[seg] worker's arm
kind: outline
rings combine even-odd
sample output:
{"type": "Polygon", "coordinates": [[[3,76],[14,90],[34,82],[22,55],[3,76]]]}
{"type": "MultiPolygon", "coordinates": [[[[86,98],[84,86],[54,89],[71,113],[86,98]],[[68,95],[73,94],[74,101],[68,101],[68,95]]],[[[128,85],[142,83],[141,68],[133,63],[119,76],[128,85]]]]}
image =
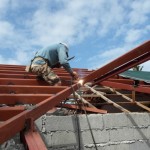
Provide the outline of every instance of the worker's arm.
{"type": "Polygon", "coordinates": [[[68,73],[70,73],[71,76],[75,79],[79,78],[78,77],[77,73],[71,69],[73,68],[70,67],[70,63],[69,65],[67,57],[66,51],[67,53],[66,47],[62,45],[58,50],[58,55],[60,64],[61,64],[68,73]]]}

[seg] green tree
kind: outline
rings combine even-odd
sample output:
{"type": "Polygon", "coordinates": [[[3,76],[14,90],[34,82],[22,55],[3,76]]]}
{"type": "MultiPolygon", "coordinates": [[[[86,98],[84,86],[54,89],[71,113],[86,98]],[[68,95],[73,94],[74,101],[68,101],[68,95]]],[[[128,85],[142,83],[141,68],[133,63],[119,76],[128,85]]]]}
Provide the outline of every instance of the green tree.
{"type": "Polygon", "coordinates": [[[134,72],[135,71],[142,71],[143,67],[144,66],[140,66],[138,65],[136,66],[135,66],[132,68],[134,72]]]}

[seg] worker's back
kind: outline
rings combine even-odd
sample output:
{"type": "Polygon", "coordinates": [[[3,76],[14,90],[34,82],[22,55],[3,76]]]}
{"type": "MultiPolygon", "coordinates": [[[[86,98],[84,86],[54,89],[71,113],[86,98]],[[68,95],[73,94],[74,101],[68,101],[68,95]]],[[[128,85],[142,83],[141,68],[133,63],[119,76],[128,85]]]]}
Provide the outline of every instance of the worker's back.
{"type": "Polygon", "coordinates": [[[54,44],[52,45],[51,45],[42,49],[37,52],[35,56],[38,57],[39,56],[44,58],[48,60],[51,65],[53,65],[57,63],[59,61],[58,54],[57,49],[58,51],[59,44],[54,44]]]}

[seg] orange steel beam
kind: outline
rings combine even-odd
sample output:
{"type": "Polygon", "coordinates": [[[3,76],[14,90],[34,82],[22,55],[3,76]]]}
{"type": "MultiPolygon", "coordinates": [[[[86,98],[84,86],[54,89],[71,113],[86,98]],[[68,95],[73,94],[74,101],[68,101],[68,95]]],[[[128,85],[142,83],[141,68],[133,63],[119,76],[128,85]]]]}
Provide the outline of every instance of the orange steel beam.
{"type": "Polygon", "coordinates": [[[84,110],[89,112],[98,113],[105,114],[108,112],[105,110],[99,109],[87,107],[85,105],[84,107],[82,106],[78,107],[80,106],[75,105],[65,104],[61,104],[61,107],[72,109],[77,110],[75,109],[79,110],[83,110],[84,112],[84,110]]]}
{"type": "MultiPolygon", "coordinates": [[[[22,71],[24,72],[20,71],[22,72],[18,71],[11,70],[7,71],[9,70],[3,71],[5,70],[0,70],[0,78],[21,78],[30,79],[34,79],[38,76],[34,74],[29,74],[29,73],[22,71]]],[[[70,74],[66,72],[54,71],[61,79],[66,80],[70,80],[71,78],[70,74]]],[[[79,77],[83,77],[88,75],[90,73],[83,73],[85,72],[81,73],[83,74],[79,73],[79,77]]]]}
{"type": "MultiPolygon", "coordinates": [[[[45,85],[49,86],[49,85],[46,81],[34,79],[25,79],[11,78],[0,78],[0,85],[37,85],[41,86],[42,85],[47,86],[45,85]]],[[[70,82],[72,81],[68,80],[62,79],[64,80],[61,80],[63,86],[69,85],[72,83],[70,82]]]]}
{"type": "Polygon", "coordinates": [[[28,74],[29,75],[21,74],[16,74],[4,73],[0,73],[0,78],[23,78],[28,79],[26,78],[31,79],[35,79],[36,77],[36,75],[32,75],[28,74]]]}
{"type": "Polygon", "coordinates": [[[142,63],[149,60],[150,58],[150,41],[148,41],[143,44],[139,46],[128,52],[120,57],[116,59],[99,69],[95,71],[87,76],[83,78],[83,82],[85,83],[90,81],[94,81],[94,83],[97,83],[107,79],[128,69],[129,69],[134,66],[142,63]]]}
{"type": "Polygon", "coordinates": [[[1,144],[7,140],[15,135],[15,134],[24,129],[25,125],[27,120],[33,120],[33,121],[37,119],[42,115],[44,114],[52,108],[57,105],[63,100],[67,98],[73,91],[73,89],[76,90],[78,89],[80,85],[79,84],[75,84],[71,87],[68,87],[57,94],[44,100],[36,105],[32,110],[26,110],[19,114],[11,118],[4,122],[5,123],[0,124],[0,135],[4,135],[2,136],[0,136],[0,144],[1,144]]]}
{"type": "Polygon", "coordinates": [[[0,107],[0,121],[5,121],[18,114],[24,111],[25,109],[25,107],[23,106],[15,106],[13,107],[0,107]]]}
{"type": "Polygon", "coordinates": [[[121,83],[114,82],[108,81],[102,81],[100,84],[104,86],[112,87],[113,88],[122,89],[129,90],[134,91],[132,90],[139,92],[145,93],[149,93],[150,95],[150,86],[138,85],[140,86],[135,87],[132,85],[121,83]]]}
{"type": "MultiPolygon", "coordinates": [[[[4,73],[0,73],[0,78],[13,78],[28,79],[36,79],[37,75],[25,74],[18,74],[4,73]]],[[[66,80],[71,80],[71,76],[69,74],[63,73],[55,73],[61,78],[59,79],[66,80]]],[[[83,77],[87,75],[89,74],[83,74],[81,75],[80,73],[79,77],[83,77]]]]}
{"type": "Polygon", "coordinates": [[[9,93],[20,94],[56,94],[57,92],[61,92],[60,91],[65,89],[66,88],[68,87],[66,86],[35,86],[29,85],[31,86],[25,85],[0,85],[0,94],[9,94],[7,93],[11,94],[9,93]]]}
{"type": "Polygon", "coordinates": [[[52,97],[52,94],[0,94],[0,104],[14,105],[15,104],[36,104],[40,102],[44,99],[49,98],[47,97],[52,97]]]}
{"type": "MultiPolygon", "coordinates": [[[[30,75],[20,74],[2,74],[1,72],[0,77],[1,78],[20,78],[24,79],[22,78],[27,79],[34,79],[38,76],[34,75],[30,75]]],[[[61,78],[59,79],[66,80],[71,80],[71,76],[60,76],[58,73],[57,75],[61,78]]]]}
{"type": "Polygon", "coordinates": [[[0,78],[0,85],[50,85],[44,81],[33,79],[21,79],[7,78],[0,78]]]}
{"type": "Polygon", "coordinates": [[[23,142],[25,146],[28,150],[47,150],[47,148],[40,135],[36,129],[34,131],[32,130],[28,130],[24,132],[21,133],[21,137],[23,142]]]}
{"type": "Polygon", "coordinates": [[[149,60],[150,60],[150,52],[147,53],[141,56],[140,57],[133,60],[129,62],[128,62],[122,66],[120,66],[114,70],[111,71],[104,75],[104,76],[94,80],[95,84],[107,79],[108,79],[108,78],[120,73],[129,69],[135,66],[145,62],[149,60]]]}
{"type": "Polygon", "coordinates": [[[10,74],[8,73],[15,74],[32,74],[27,72],[26,72],[22,70],[23,71],[19,70],[13,70],[15,69],[10,70],[7,70],[7,68],[3,69],[0,69],[0,73],[6,73],[10,74]]]}
{"type": "Polygon", "coordinates": [[[120,83],[130,84],[133,85],[134,84],[134,80],[128,79],[108,79],[107,81],[115,82],[120,83]]]}

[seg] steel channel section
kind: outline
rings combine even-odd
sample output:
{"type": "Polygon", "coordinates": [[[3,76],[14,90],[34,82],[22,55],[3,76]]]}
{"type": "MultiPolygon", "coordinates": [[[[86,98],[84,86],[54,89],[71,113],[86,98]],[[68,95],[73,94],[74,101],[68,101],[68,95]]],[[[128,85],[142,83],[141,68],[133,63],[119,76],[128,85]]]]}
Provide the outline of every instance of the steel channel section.
{"type": "Polygon", "coordinates": [[[118,79],[120,78],[116,79],[109,78],[107,81],[115,82],[119,83],[132,84],[134,83],[134,80],[128,79],[118,79]]]}
{"type": "Polygon", "coordinates": [[[139,92],[143,93],[147,93],[150,94],[150,87],[140,85],[136,87],[135,87],[132,85],[131,85],[120,83],[108,81],[102,81],[100,84],[104,86],[107,86],[118,89],[123,89],[133,91],[133,90],[139,92]]]}
{"type": "Polygon", "coordinates": [[[0,78],[0,85],[48,85],[46,86],[50,85],[44,81],[33,79],[21,79],[7,78],[0,78]]]}
{"type": "MultiPolygon", "coordinates": [[[[0,85],[37,85],[41,86],[42,85],[47,86],[45,85],[49,86],[50,85],[46,82],[41,80],[33,79],[21,79],[7,78],[0,78],[0,85]]],[[[70,79],[68,80],[64,79],[60,80],[62,81],[62,86],[70,85],[71,83],[70,84],[70,79]]]]}
{"type": "Polygon", "coordinates": [[[101,77],[95,80],[94,79],[94,84],[98,84],[97,83],[107,79],[113,76],[129,69],[135,66],[145,62],[149,60],[150,60],[150,52],[147,53],[143,55],[139,58],[137,59],[139,60],[135,60],[134,62],[134,60],[129,62],[124,65],[121,65],[123,66],[116,68],[118,69],[113,70],[101,77]]]}
{"type": "Polygon", "coordinates": [[[17,104],[15,105],[19,104],[21,105],[24,104],[36,104],[49,97],[51,97],[54,95],[50,94],[0,94],[0,104],[14,105],[17,104]]]}
{"type": "Polygon", "coordinates": [[[13,107],[0,107],[0,121],[5,121],[18,114],[24,111],[25,109],[25,107],[23,106],[15,106],[13,107]]]}
{"type": "Polygon", "coordinates": [[[57,92],[61,92],[60,91],[65,89],[66,88],[68,87],[66,86],[33,86],[29,85],[31,86],[25,85],[0,85],[0,94],[9,94],[13,93],[16,94],[40,94],[38,93],[43,94],[56,94],[57,92]]]}
{"type": "MultiPolygon", "coordinates": [[[[87,76],[83,78],[84,82],[85,83],[93,80],[100,77],[105,74],[116,68],[125,64],[128,62],[129,62],[134,59],[147,53],[150,51],[150,41],[148,41],[143,44],[137,47],[125,54],[111,62],[99,69],[95,71],[87,76]]],[[[136,61],[135,65],[138,64],[136,61]]]]}
{"type": "Polygon", "coordinates": [[[44,114],[49,110],[60,103],[60,102],[66,98],[73,92],[72,87],[75,91],[76,90],[78,89],[80,85],[79,84],[75,84],[71,87],[69,87],[63,90],[57,94],[51,97],[44,100],[38,104],[32,109],[23,111],[23,112],[13,117],[1,124],[0,125],[0,135],[3,135],[1,136],[0,137],[0,144],[1,144],[7,140],[15,135],[15,134],[24,129],[26,122],[29,119],[35,120],[39,118],[40,116],[44,114]]]}
{"type": "Polygon", "coordinates": [[[26,131],[27,132],[22,132],[21,135],[21,137],[25,146],[25,148],[26,146],[28,150],[47,150],[47,148],[40,135],[36,129],[34,131],[30,130],[26,131]]]}

